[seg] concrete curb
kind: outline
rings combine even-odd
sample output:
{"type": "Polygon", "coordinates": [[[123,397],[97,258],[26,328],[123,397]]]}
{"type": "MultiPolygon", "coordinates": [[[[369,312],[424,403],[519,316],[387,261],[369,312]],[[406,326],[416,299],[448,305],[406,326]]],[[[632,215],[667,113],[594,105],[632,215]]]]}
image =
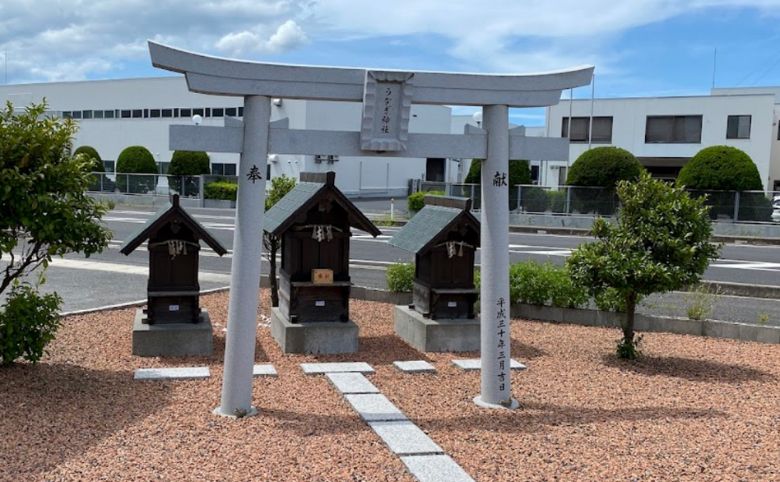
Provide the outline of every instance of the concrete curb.
{"type": "Polygon", "coordinates": [[[780,286],[760,285],[741,283],[736,283],[712,281],[701,281],[700,284],[723,295],[757,298],[780,299],[780,286]]]}
{"type": "MultiPolygon", "coordinates": [[[[760,342],[765,343],[780,344],[780,327],[738,323],[715,320],[692,320],[684,318],[650,316],[636,313],[635,327],[638,332],[663,332],[760,342]]],[[[516,304],[511,307],[511,317],[588,326],[613,327],[620,327],[622,314],[589,309],[574,309],[522,304],[516,304]]]]}

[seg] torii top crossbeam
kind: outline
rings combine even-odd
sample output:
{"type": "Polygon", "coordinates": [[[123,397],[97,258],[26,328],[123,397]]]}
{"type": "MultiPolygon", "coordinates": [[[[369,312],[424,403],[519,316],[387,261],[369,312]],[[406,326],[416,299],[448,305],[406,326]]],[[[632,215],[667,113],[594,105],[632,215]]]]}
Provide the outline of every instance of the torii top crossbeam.
{"type": "MultiPolygon", "coordinates": [[[[150,41],[149,46],[152,63],[156,67],[184,74],[190,91],[213,95],[240,96],[259,95],[284,98],[363,102],[366,73],[370,69],[304,66],[266,63],[221,58],[185,51],[150,41]]],[[[594,70],[591,65],[563,71],[533,74],[483,74],[428,72],[415,72],[413,80],[413,102],[421,104],[483,105],[506,105],[510,107],[540,107],[558,104],[562,90],[589,84],[594,70]]],[[[383,69],[387,73],[393,70],[383,69]]]]}

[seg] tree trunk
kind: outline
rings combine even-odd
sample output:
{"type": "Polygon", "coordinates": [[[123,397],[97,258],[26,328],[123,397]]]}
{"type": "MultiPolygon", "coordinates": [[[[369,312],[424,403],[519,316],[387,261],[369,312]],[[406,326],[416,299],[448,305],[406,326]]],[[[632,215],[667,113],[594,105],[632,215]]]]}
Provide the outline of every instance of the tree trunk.
{"type": "Polygon", "coordinates": [[[623,343],[628,346],[633,346],[635,334],[634,329],[635,312],[636,306],[637,294],[632,291],[626,297],[626,307],[625,320],[622,327],[624,338],[623,343]]]}
{"type": "Polygon", "coordinates": [[[279,244],[278,238],[272,235],[269,235],[269,263],[270,267],[269,272],[269,277],[271,300],[272,307],[278,307],[279,303],[278,290],[278,284],[276,272],[276,255],[278,250],[279,244]]]}

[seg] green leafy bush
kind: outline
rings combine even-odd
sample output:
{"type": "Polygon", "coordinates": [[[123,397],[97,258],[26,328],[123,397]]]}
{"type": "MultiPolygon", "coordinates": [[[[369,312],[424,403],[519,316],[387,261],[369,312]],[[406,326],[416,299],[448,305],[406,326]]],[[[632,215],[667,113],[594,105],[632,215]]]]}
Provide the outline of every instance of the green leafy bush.
{"type": "Polygon", "coordinates": [[[191,195],[197,195],[199,183],[198,179],[190,176],[197,176],[205,174],[210,174],[210,160],[208,154],[202,151],[180,151],[178,150],[173,153],[168,170],[168,175],[173,176],[188,176],[183,179],[180,177],[169,178],[169,186],[176,191],[182,194],[191,195]]]}
{"type": "Polygon", "coordinates": [[[548,208],[548,195],[544,188],[538,187],[523,187],[520,192],[522,209],[527,212],[534,213],[538,213],[545,212],[548,208]]]}
{"type": "Polygon", "coordinates": [[[522,303],[538,305],[548,305],[571,308],[584,306],[589,299],[585,289],[573,283],[567,269],[547,263],[542,264],[531,260],[513,264],[510,268],[510,299],[512,303],[522,303]]]}
{"type": "MultiPolygon", "coordinates": [[[[764,189],[759,172],[753,160],[742,150],[729,146],[719,145],[705,148],[699,151],[681,170],[676,181],[677,185],[695,191],[759,191],[764,189]]],[[[762,193],[742,193],[740,197],[739,220],[769,221],[772,212],[771,201],[762,193]]],[[[709,193],[706,203],[710,208],[710,216],[715,219],[722,215],[733,216],[735,199],[734,193],[709,193]]]]}
{"type": "MultiPolygon", "coordinates": [[[[531,172],[528,160],[509,160],[508,186],[511,186],[531,184],[531,172]]],[[[482,159],[473,159],[470,165],[469,171],[464,182],[468,184],[481,184],[481,170],[484,160],[482,159]]]]}
{"type": "Polygon", "coordinates": [[[237,183],[228,181],[215,181],[204,185],[204,196],[206,199],[225,200],[230,200],[235,201],[237,197],[237,193],[238,187],[237,183]]]}
{"type": "Polygon", "coordinates": [[[85,145],[79,147],[74,151],[73,156],[83,155],[86,159],[91,161],[87,170],[90,172],[105,172],[104,166],[101,158],[99,154],[96,149],[91,146],[85,145]]]}
{"type": "Polygon", "coordinates": [[[563,191],[547,191],[547,201],[551,212],[556,213],[564,213],[566,209],[565,205],[566,199],[566,193],[563,191]]]}
{"type": "Polygon", "coordinates": [[[415,272],[415,267],[413,263],[394,263],[387,268],[386,273],[386,278],[388,289],[394,292],[411,292],[413,287],[413,283],[415,272]]]}
{"type": "Polygon", "coordinates": [[[122,151],[116,161],[117,185],[121,192],[138,193],[145,193],[154,189],[155,185],[155,176],[123,176],[122,173],[127,174],[156,174],[158,171],[157,165],[151,152],[143,146],[129,146],[122,151]]]}
{"type": "Polygon", "coordinates": [[[410,195],[407,199],[407,208],[410,214],[415,213],[420,210],[424,207],[424,197],[427,195],[444,195],[444,191],[419,191],[410,195]]]}
{"type": "Polygon", "coordinates": [[[56,331],[60,325],[58,314],[62,300],[56,293],[39,295],[33,287],[28,284],[16,283],[11,290],[2,311],[0,311],[0,365],[8,366],[19,358],[35,363],[43,356],[46,345],[54,339],[56,331]]]}

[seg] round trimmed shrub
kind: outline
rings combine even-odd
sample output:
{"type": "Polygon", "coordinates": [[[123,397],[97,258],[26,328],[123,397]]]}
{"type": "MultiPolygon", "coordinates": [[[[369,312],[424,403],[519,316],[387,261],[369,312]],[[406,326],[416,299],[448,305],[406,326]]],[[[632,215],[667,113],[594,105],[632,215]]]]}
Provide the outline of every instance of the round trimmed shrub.
{"type": "Polygon", "coordinates": [[[567,177],[567,184],[571,186],[593,186],[614,188],[619,180],[625,180],[632,181],[638,179],[644,168],[632,153],[622,148],[611,146],[604,146],[587,150],[578,157],[572,165],[567,177]]]}
{"type": "Polygon", "coordinates": [[[632,153],[622,148],[611,146],[604,146],[587,150],[580,155],[572,165],[567,177],[567,185],[582,187],[581,189],[573,188],[570,195],[572,211],[583,213],[594,213],[602,215],[613,215],[617,206],[617,201],[614,189],[618,181],[624,180],[633,181],[638,179],[644,168],[632,153]]]}
{"type": "Polygon", "coordinates": [[[204,186],[204,196],[206,199],[227,200],[236,201],[238,186],[236,182],[228,181],[216,181],[209,183],[204,186]]]}
{"type": "Polygon", "coordinates": [[[124,176],[120,174],[154,174],[158,173],[158,168],[153,156],[149,150],[142,146],[131,146],[124,149],[117,158],[116,166],[117,180],[117,186],[122,192],[137,193],[145,193],[153,189],[155,185],[155,178],[151,176],[124,176]]]}
{"type": "Polygon", "coordinates": [[[198,189],[199,183],[197,178],[190,177],[206,174],[210,174],[210,160],[208,154],[203,151],[177,151],[173,153],[168,170],[168,176],[182,176],[178,177],[169,178],[169,186],[176,191],[184,195],[198,195],[198,189]]]}
{"type": "Polygon", "coordinates": [[[720,145],[705,148],[699,151],[681,170],[676,181],[677,185],[696,190],[721,190],[732,191],[763,190],[763,186],[759,172],[752,159],[742,150],[729,146],[720,145]]]}
{"type": "Polygon", "coordinates": [[[425,204],[424,201],[424,197],[427,195],[444,195],[444,191],[419,191],[410,195],[407,199],[407,209],[410,215],[412,215],[423,208],[425,204]]]}
{"type": "MultiPolygon", "coordinates": [[[[763,191],[763,186],[760,174],[753,160],[744,151],[731,146],[719,145],[701,149],[681,170],[676,181],[677,185],[695,191],[763,191]]],[[[771,201],[762,193],[741,193],[738,218],[747,221],[769,221],[772,212],[771,201]]],[[[710,214],[713,219],[723,216],[733,217],[736,197],[733,193],[709,193],[706,202],[710,207],[710,214]]]]}
{"type": "Polygon", "coordinates": [[[101,158],[99,154],[96,149],[91,146],[85,145],[79,147],[75,150],[73,154],[74,156],[82,154],[88,159],[93,160],[92,164],[89,168],[90,172],[105,172],[104,166],[101,158]]]}

